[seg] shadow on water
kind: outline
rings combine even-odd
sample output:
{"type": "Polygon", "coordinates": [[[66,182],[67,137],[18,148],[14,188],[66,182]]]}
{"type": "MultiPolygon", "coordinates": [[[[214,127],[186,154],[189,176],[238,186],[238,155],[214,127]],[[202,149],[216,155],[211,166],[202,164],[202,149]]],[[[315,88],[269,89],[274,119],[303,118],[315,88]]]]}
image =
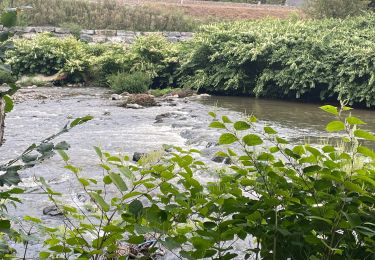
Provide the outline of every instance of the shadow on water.
{"type": "MultiPolygon", "coordinates": [[[[292,102],[288,101],[272,100],[259,99],[250,97],[213,96],[212,96],[200,101],[202,104],[216,106],[231,110],[254,115],[261,120],[283,125],[285,127],[289,127],[305,129],[311,129],[320,131],[324,131],[326,124],[334,119],[333,116],[324,112],[318,108],[323,105],[316,104],[292,102]]],[[[352,114],[360,118],[367,123],[365,128],[370,131],[375,132],[375,111],[362,109],[352,109],[352,114]]]]}

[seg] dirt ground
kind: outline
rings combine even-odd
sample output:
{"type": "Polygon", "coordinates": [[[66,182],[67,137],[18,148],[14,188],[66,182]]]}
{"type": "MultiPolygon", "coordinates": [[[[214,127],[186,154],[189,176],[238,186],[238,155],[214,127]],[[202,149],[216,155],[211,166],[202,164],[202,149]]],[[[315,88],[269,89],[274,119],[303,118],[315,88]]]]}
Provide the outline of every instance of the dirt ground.
{"type": "Polygon", "coordinates": [[[183,0],[182,2],[177,0],[118,0],[121,4],[154,6],[156,8],[169,9],[174,8],[172,9],[181,11],[188,15],[190,15],[199,19],[203,19],[213,18],[216,20],[238,20],[259,19],[268,17],[272,17],[284,19],[292,15],[302,15],[302,11],[294,7],[271,5],[259,5],[240,3],[224,2],[202,1],[183,0]]]}

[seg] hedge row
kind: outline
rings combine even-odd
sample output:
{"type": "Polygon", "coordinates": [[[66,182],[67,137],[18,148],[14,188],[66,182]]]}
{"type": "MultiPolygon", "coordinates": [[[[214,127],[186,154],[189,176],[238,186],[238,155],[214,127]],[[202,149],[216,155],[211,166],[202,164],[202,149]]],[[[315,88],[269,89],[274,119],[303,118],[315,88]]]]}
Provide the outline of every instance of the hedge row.
{"type": "Polygon", "coordinates": [[[63,40],[43,35],[32,41],[26,40],[17,40],[13,51],[8,52],[8,62],[13,65],[15,71],[20,74],[40,73],[49,74],[62,70],[74,76],[73,80],[94,80],[103,84],[110,73],[141,71],[149,73],[153,80],[153,87],[185,86],[215,93],[239,95],[252,95],[260,97],[318,99],[347,99],[352,103],[360,103],[369,106],[375,106],[375,15],[365,16],[343,20],[332,19],[315,21],[311,20],[270,20],[216,24],[202,27],[193,40],[183,43],[171,44],[161,37],[154,35],[139,39],[134,45],[126,47],[115,45],[88,45],[72,38],[63,40]]]}

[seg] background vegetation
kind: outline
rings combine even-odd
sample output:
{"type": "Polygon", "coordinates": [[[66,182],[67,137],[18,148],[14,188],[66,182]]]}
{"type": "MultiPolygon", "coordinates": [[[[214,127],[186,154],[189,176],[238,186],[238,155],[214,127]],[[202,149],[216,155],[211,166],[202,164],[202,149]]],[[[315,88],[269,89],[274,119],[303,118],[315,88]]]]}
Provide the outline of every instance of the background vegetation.
{"type": "Polygon", "coordinates": [[[236,95],[242,94],[269,98],[319,100],[349,99],[351,103],[362,104],[369,106],[375,105],[375,56],[374,41],[375,17],[372,13],[363,16],[345,19],[301,20],[296,19],[282,20],[270,19],[266,20],[217,24],[202,27],[191,41],[174,44],[167,41],[159,34],[138,38],[134,44],[128,47],[115,45],[89,45],[73,38],[59,39],[46,35],[41,35],[33,40],[15,40],[15,49],[7,52],[8,62],[18,74],[32,74],[37,73],[52,74],[60,71],[66,74],[68,81],[89,81],[93,84],[105,86],[107,77],[112,73],[142,71],[149,74],[152,80],[151,88],[161,88],[181,86],[198,89],[206,92],[236,95]]]}
{"type": "Polygon", "coordinates": [[[43,26],[47,25],[54,26],[63,26],[69,24],[72,26],[78,26],[82,29],[118,29],[138,31],[193,31],[200,22],[186,15],[180,11],[172,8],[162,8],[155,6],[138,6],[122,5],[115,1],[99,1],[95,2],[76,0],[34,0],[30,1],[26,0],[14,0],[14,5],[18,6],[23,5],[31,5],[33,9],[23,12],[19,18],[19,24],[24,25],[43,26]]]}

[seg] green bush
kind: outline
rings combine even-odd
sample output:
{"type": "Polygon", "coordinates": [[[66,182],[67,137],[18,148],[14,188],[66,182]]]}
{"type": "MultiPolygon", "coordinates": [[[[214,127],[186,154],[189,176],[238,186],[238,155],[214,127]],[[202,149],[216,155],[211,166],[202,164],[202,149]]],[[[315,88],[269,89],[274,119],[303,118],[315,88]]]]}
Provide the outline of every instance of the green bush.
{"type": "Polygon", "coordinates": [[[130,54],[129,55],[129,50],[122,46],[118,45],[98,45],[102,47],[94,46],[90,46],[88,51],[91,55],[90,62],[90,70],[88,73],[89,80],[95,84],[99,86],[106,86],[108,82],[107,77],[112,74],[115,74],[119,72],[129,72],[131,68],[132,64],[132,58],[130,54]]]}
{"type": "Polygon", "coordinates": [[[304,11],[311,16],[317,18],[345,18],[349,16],[358,15],[362,12],[366,10],[367,8],[368,1],[362,0],[307,0],[304,6],[304,11]]]}
{"type": "Polygon", "coordinates": [[[242,22],[222,24],[203,27],[192,42],[187,43],[181,54],[182,65],[179,78],[180,84],[216,93],[253,95],[264,97],[289,98],[302,98],[310,100],[329,99],[347,99],[354,103],[360,103],[369,106],[375,105],[375,97],[374,93],[375,85],[375,46],[375,17],[373,14],[343,20],[337,19],[313,20],[265,20],[253,22],[242,22]]]}
{"type": "Polygon", "coordinates": [[[150,77],[147,73],[140,71],[137,72],[127,73],[123,73],[119,72],[115,74],[108,76],[108,83],[111,89],[116,93],[120,93],[127,92],[132,94],[135,93],[146,93],[149,88],[152,82],[151,78],[150,77]]]}
{"type": "Polygon", "coordinates": [[[73,37],[69,37],[62,39],[46,34],[39,34],[34,40],[20,39],[14,41],[14,49],[7,52],[7,61],[12,67],[14,73],[19,75],[36,74],[52,75],[58,72],[62,72],[67,73],[69,81],[83,81],[89,66],[89,60],[86,51],[85,43],[79,41],[73,37]]]}
{"type": "Polygon", "coordinates": [[[15,77],[10,73],[6,71],[2,70],[0,70],[0,85],[4,84],[5,83],[14,83],[15,81],[15,77]]]}
{"type": "Polygon", "coordinates": [[[131,62],[131,71],[136,71],[141,70],[150,73],[152,80],[152,86],[155,88],[163,88],[171,86],[176,86],[176,76],[175,74],[179,65],[177,45],[169,42],[160,34],[154,34],[147,36],[139,37],[130,48],[131,62]]]}

